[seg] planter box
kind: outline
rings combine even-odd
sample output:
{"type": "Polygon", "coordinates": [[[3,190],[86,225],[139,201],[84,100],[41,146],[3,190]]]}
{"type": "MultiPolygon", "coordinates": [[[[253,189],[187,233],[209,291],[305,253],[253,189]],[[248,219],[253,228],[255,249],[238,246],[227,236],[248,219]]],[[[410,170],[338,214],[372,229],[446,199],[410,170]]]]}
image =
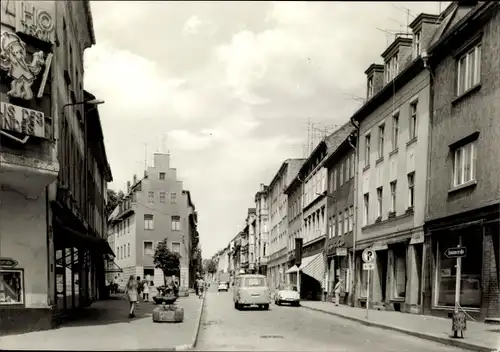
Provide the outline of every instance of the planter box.
{"type": "Polygon", "coordinates": [[[174,307],[170,310],[168,310],[163,307],[158,307],[153,310],[152,318],[154,323],[155,322],[165,322],[174,323],[183,322],[184,315],[184,311],[183,308],[174,307]]]}

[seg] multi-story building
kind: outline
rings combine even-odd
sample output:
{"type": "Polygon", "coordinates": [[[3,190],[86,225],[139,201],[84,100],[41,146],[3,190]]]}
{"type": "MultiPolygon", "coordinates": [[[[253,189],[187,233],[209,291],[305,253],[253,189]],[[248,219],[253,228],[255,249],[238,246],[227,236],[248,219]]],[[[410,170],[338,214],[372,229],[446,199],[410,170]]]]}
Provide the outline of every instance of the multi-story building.
{"type": "Polygon", "coordinates": [[[328,171],[328,188],[327,208],[328,220],[327,241],[325,245],[327,262],[327,292],[329,301],[333,299],[333,289],[338,279],[343,279],[344,285],[341,295],[341,303],[347,303],[347,299],[351,290],[351,275],[353,263],[351,250],[353,246],[354,232],[354,210],[356,162],[356,155],[355,151],[356,141],[356,131],[351,124],[351,134],[340,143],[327,157],[324,164],[328,171]]]}
{"type": "Polygon", "coordinates": [[[114,250],[117,255],[116,264],[123,269],[123,274],[118,278],[124,281],[131,275],[152,280],[156,286],[162,285],[164,281],[163,274],[160,269],[155,268],[153,261],[154,252],[157,244],[166,239],[171,250],[181,255],[179,275],[181,287],[187,287],[193,283],[193,274],[189,272],[193,265],[193,239],[189,238],[197,231],[190,229],[196,216],[190,193],[183,190],[182,181],[177,179],[177,169],[170,167],[170,154],[154,153],[154,165],[148,167],[143,179],[139,180],[134,176],[132,184],[128,181],[126,196],[123,202],[119,203],[119,210],[117,215],[109,220],[114,230],[114,250]]]}
{"type": "Polygon", "coordinates": [[[413,31],[413,38],[397,37],[382,55],[385,65],[371,65],[367,72],[367,101],[350,119],[359,126],[358,151],[358,176],[356,187],[356,259],[354,276],[356,301],[358,305],[366,305],[368,271],[361,269],[361,250],[370,247],[376,251],[375,270],[371,271],[371,304],[379,309],[398,310],[408,312],[421,312],[421,280],[424,231],[425,193],[427,177],[428,140],[430,101],[430,75],[422,58],[441,20],[439,15],[420,14],[410,25],[413,31]]]}
{"type": "Polygon", "coordinates": [[[88,1],[68,2],[51,2],[1,1],[2,56],[0,100],[1,108],[0,194],[0,278],[1,284],[0,299],[1,331],[38,330],[53,327],[53,316],[77,307],[85,306],[101,296],[104,285],[104,255],[111,251],[102,238],[106,233],[104,214],[107,184],[112,179],[106,156],[98,114],[94,106],[98,101],[83,90],[83,52],[95,42],[90,9],[88,1]],[[19,232],[19,223],[24,231],[19,232]]]}
{"type": "Polygon", "coordinates": [[[201,261],[201,251],[199,237],[199,233],[197,229],[198,220],[198,216],[195,205],[192,201],[191,194],[189,190],[183,190],[182,192],[184,196],[183,199],[185,199],[188,210],[188,233],[190,253],[189,260],[189,271],[188,287],[194,288],[197,276],[197,273],[200,273],[202,264],[201,261]]]}
{"type": "Polygon", "coordinates": [[[217,261],[218,266],[217,268],[217,272],[222,273],[229,273],[229,263],[230,259],[229,248],[229,244],[228,246],[218,252],[217,255],[218,260],[217,261]]]}
{"type": "MultiPolygon", "coordinates": [[[[295,216],[302,218],[302,237],[301,262],[299,267],[295,265],[288,269],[287,273],[293,276],[297,276],[296,281],[299,287],[301,297],[308,299],[323,299],[327,288],[325,280],[325,258],[324,251],[327,234],[328,217],[327,210],[327,169],[325,162],[327,158],[347,137],[351,133],[353,126],[347,123],[320,142],[305,161],[299,170],[296,178],[298,182],[292,182],[293,186],[287,188],[287,192],[297,201],[297,188],[302,189],[300,209],[295,216]]],[[[288,238],[290,244],[294,248],[297,231],[288,238]]]]}
{"type": "Polygon", "coordinates": [[[248,208],[248,214],[246,220],[248,231],[248,260],[249,264],[248,271],[250,273],[256,273],[255,254],[255,246],[256,238],[255,234],[256,232],[256,208],[248,208]]]}
{"type": "Polygon", "coordinates": [[[302,227],[303,223],[302,210],[303,183],[300,175],[297,175],[285,190],[284,192],[287,196],[288,214],[288,243],[287,250],[288,248],[286,279],[288,283],[293,283],[294,285],[298,285],[297,270],[296,246],[298,238],[302,238],[302,227]]]}
{"type": "Polygon", "coordinates": [[[498,140],[500,133],[500,15],[499,2],[470,2],[466,4],[454,3],[442,14],[443,20],[428,51],[428,63],[433,81],[432,89],[433,114],[430,127],[428,171],[428,188],[426,194],[423,190],[415,190],[427,196],[423,298],[424,314],[445,315],[453,311],[455,305],[456,259],[446,257],[447,249],[460,246],[466,249],[466,256],[461,259],[460,270],[461,287],[459,305],[471,316],[487,322],[498,322],[500,318],[499,258],[500,150],[498,140]]]}
{"type": "Polygon", "coordinates": [[[285,272],[287,268],[288,222],[288,213],[287,196],[284,192],[286,188],[296,175],[303,163],[304,159],[286,159],[283,163],[271,182],[269,186],[269,204],[270,224],[269,251],[268,270],[267,274],[270,286],[275,289],[280,282],[285,282],[285,272]]]}
{"type": "Polygon", "coordinates": [[[268,242],[269,238],[269,234],[268,191],[268,186],[261,184],[260,190],[255,194],[256,216],[256,251],[255,249],[256,257],[256,264],[257,272],[264,275],[267,275],[267,270],[268,252],[269,246],[268,242]]]}

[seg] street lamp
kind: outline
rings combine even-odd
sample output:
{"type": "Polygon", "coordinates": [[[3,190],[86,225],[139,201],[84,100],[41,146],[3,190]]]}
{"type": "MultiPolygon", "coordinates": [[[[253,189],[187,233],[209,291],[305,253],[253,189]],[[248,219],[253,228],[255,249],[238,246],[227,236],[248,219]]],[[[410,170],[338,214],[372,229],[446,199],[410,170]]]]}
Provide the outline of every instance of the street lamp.
{"type": "Polygon", "coordinates": [[[92,100],[87,100],[74,103],[68,103],[64,105],[63,104],[62,111],[65,107],[69,106],[80,105],[89,105],[94,106],[102,104],[106,103],[105,102],[104,100],[96,99],[90,99],[92,100]]]}

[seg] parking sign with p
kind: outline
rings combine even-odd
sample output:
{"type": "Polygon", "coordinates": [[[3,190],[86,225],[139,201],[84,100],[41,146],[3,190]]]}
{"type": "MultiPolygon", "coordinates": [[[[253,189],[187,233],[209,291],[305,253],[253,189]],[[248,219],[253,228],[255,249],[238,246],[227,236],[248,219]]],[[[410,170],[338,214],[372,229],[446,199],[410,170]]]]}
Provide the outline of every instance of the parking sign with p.
{"type": "Polygon", "coordinates": [[[362,259],[364,263],[372,263],[375,259],[375,257],[376,255],[374,250],[370,248],[366,248],[362,253],[362,259]]]}

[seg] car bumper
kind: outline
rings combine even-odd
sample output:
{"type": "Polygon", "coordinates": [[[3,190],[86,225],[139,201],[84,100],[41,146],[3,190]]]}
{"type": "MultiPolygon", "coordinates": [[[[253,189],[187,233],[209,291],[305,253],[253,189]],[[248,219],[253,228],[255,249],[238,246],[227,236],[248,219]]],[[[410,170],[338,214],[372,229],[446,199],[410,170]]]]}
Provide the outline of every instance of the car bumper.
{"type": "Polygon", "coordinates": [[[254,297],[250,298],[246,298],[241,300],[238,300],[238,303],[244,305],[251,305],[266,304],[270,304],[270,302],[269,298],[259,297],[254,297]]]}

